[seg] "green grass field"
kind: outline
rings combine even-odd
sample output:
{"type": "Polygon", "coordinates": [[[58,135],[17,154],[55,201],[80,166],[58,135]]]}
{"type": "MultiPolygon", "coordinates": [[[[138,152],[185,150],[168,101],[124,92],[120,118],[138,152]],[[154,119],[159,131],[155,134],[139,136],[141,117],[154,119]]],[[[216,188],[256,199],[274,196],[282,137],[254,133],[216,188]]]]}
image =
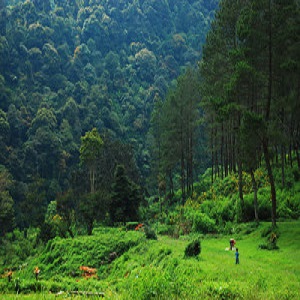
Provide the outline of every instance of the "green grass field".
{"type": "MultiPolygon", "coordinates": [[[[184,258],[184,250],[189,241],[189,237],[183,237],[179,239],[174,239],[164,236],[159,236],[157,240],[144,240],[119,257],[105,269],[98,269],[99,279],[77,279],[63,278],[61,283],[56,283],[68,286],[67,290],[76,286],[81,291],[93,291],[104,292],[106,299],[195,299],[290,299],[300,299],[300,222],[290,222],[278,223],[280,235],[277,244],[280,249],[271,251],[259,249],[259,245],[265,242],[266,238],[261,237],[262,230],[271,224],[262,223],[258,228],[249,234],[241,233],[235,236],[240,254],[240,264],[236,266],[234,252],[225,250],[229,245],[229,236],[205,236],[201,241],[202,252],[198,258],[184,258]]],[[[66,293],[59,295],[52,294],[45,288],[41,293],[25,295],[0,294],[0,299],[80,299],[84,298],[93,299],[99,299],[99,297],[71,296],[66,293]]],[[[56,279],[43,280],[38,284],[48,286],[50,281],[56,279]]],[[[2,278],[0,284],[6,284],[2,278]]]]}

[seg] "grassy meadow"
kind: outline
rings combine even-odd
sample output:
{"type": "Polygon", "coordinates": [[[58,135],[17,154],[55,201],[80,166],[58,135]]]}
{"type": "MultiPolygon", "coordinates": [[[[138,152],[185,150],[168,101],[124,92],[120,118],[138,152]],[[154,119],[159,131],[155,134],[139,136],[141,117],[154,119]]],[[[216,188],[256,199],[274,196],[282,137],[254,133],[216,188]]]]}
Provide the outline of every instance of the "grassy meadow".
{"type": "Polygon", "coordinates": [[[7,278],[0,279],[0,299],[99,299],[99,296],[75,295],[68,294],[69,291],[89,292],[103,292],[105,299],[216,299],[300,299],[300,221],[278,223],[279,233],[278,244],[279,250],[266,250],[260,249],[259,245],[264,244],[267,239],[261,235],[271,224],[263,222],[257,227],[252,224],[245,224],[232,236],[236,239],[240,254],[240,264],[236,266],[234,251],[228,251],[230,236],[218,235],[206,235],[201,237],[201,253],[198,257],[184,258],[184,250],[193,237],[184,235],[178,239],[160,235],[157,240],[150,240],[145,238],[143,232],[112,230],[107,231],[97,230],[92,237],[79,237],[72,240],[55,239],[39,256],[28,259],[28,264],[25,270],[15,271],[10,287],[7,278]],[[89,261],[91,267],[97,267],[99,277],[86,279],[77,271],[80,265],[89,261]],[[103,262],[108,252],[116,249],[120,254],[113,262],[103,262]],[[38,264],[41,270],[40,280],[36,282],[31,270],[38,264]],[[18,283],[21,287],[20,294],[16,294],[13,290],[18,283]],[[89,260],[85,259],[90,252],[89,260]],[[74,273],[69,273],[72,268],[74,273]]]}

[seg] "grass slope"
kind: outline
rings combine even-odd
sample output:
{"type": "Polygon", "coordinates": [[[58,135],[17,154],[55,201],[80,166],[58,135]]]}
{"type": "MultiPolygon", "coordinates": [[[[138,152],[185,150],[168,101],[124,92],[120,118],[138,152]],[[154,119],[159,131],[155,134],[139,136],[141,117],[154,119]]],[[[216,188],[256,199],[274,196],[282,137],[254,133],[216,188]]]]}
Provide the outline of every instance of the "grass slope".
{"type": "MultiPolygon", "coordinates": [[[[164,236],[159,236],[158,240],[146,240],[141,232],[124,232],[116,230],[98,231],[91,237],[82,237],[71,240],[54,240],[41,255],[28,262],[28,270],[13,276],[19,276],[22,285],[35,285],[40,294],[20,295],[0,294],[0,299],[66,299],[66,293],[61,296],[49,295],[49,291],[67,290],[91,291],[104,292],[107,299],[236,299],[300,299],[300,221],[278,223],[280,234],[278,241],[279,250],[270,251],[259,249],[259,245],[266,242],[261,233],[271,224],[263,223],[257,228],[234,235],[236,239],[240,254],[240,265],[235,265],[234,251],[224,251],[229,244],[229,236],[205,236],[201,242],[202,252],[198,258],[184,258],[184,251],[191,238],[185,237],[177,240],[164,236]],[[79,265],[91,261],[90,266],[97,267],[99,279],[83,279],[79,276],[71,277],[68,268],[77,270],[79,265]],[[32,269],[40,260],[43,277],[37,284],[32,278],[32,269]],[[112,262],[100,264],[110,251],[119,251],[119,257],[112,262]],[[54,259],[52,263],[48,262],[49,257],[57,257],[61,257],[59,262],[54,259]],[[83,245],[89,244],[94,246],[89,246],[84,250],[83,245]]],[[[0,279],[0,289],[4,292],[3,286],[8,284],[6,279],[0,279]]]]}

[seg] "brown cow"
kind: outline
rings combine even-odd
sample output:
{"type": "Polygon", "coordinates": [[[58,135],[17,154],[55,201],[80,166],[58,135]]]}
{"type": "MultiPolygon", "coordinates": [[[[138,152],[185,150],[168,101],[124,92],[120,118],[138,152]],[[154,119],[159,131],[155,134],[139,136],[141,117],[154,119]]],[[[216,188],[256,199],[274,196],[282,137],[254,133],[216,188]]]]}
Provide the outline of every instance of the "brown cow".
{"type": "Polygon", "coordinates": [[[84,272],[83,273],[82,276],[87,277],[95,277],[97,276],[96,272],[97,274],[97,270],[96,268],[92,268],[85,266],[80,266],[80,270],[84,272]]]}

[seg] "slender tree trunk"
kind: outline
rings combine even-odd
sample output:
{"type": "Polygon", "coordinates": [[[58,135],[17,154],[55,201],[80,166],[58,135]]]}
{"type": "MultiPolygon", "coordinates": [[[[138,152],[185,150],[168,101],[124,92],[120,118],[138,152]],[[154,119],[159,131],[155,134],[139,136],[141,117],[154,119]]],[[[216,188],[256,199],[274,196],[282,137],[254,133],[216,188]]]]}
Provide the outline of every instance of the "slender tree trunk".
{"type": "Polygon", "coordinates": [[[253,169],[251,169],[250,174],[251,174],[252,186],[254,195],[253,197],[254,213],[255,217],[255,221],[259,222],[258,211],[258,207],[257,194],[258,190],[257,185],[255,178],[253,169]]]}
{"type": "Polygon", "coordinates": [[[293,167],[293,163],[292,148],[292,143],[290,143],[289,150],[289,155],[290,167],[292,168],[293,167]]]}
{"type": "Polygon", "coordinates": [[[211,183],[215,182],[214,181],[214,167],[215,163],[214,158],[214,141],[213,128],[211,131],[211,137],[210,135],[211,141],[211,170],[212,168],[211,175],[211,183]]]}
{"type": "MultiPolygon", "coordinates": [[[[182,200],[182,205],[184,204],[186,196],[185,193],[186,180],[185,175],[185,159],[184,146],[185,146],[183,122],[181,122],[180,127],[180,143],[181,159],[180,157],[181,163],[180,162],[181,168],[181,182],[182,200]]],[[[183,116],[182,106],[181,109],[180,115],[183,116]]]]}
{"type": "Polygon", "coordinates": [[[240,201],[241,205],[242,221],[244,221],[245,212],[245,208],[243,194],[243,180],[242,167],[242,163],[240,158],[240,154],[238,152],[238,188],[240,201]]]}
{"type": "Polygon", "coordinates": [[[220,155],[220,161],[221,171],[220,169],[221,175],[221,179],[225,178],[224,177],[224,125],[222,121],[221,133],[222,132],[221,136],[221,140],[220,155]]]}
{"type": "Polygon", "coordinates": [[[236,163],[237,165],[236,158],[236,139],[234,135],[233,134],[232,141],[232,170],[235,174],[237,170],[236,169],[236,163]]]}
{"type": "Polygon", "coordinates": [[[275,147],[276,151],[274,152],[276,153],[275,157],[275,161],[278,166],[279,156],[278,152],[278,148],[276,145],[275,147]]]}
{"type": "Polygon", "coordinates": [[[193,152],[193,132],[191,132],[190,137],[190,148],[189,161],[190,167],[189,167],[190,189],[189,189],[192,196],[193,192],[193,159],[194,161],[193,152]]]}
{"type": "Polygon", "coordinates": [[[300,157],[298,147],[298,143],[296,143],[295,149],[298,166],[299,171],[300,169],[300,157]]]}
{"type": "MultiPolygon", "coordinates": [[[[271,103],[272,99],[273,77],[273,41],[272,22],[273,24],[272,15],[272,4],[273,0],[269,0],[269,22],[268,35],[269,39],[268,44],[268,87],[267,102],[266,104],[265,119],[267,125],[270,119],[271,103]]],[[[272,171],[271,163],[270,158],[268,146],[268,138],[264,136],[263,141],[263,148],[264,156],[271,187],[271,193],[272,209],[271,213],[272,217],[272,224],[275,228],[276,224],[276,194],[275,183],[272,171]]]]}
{"type": "Polygon", "coordinates": [[[182,205],[184,204],[185,200],[185,167],[184,154],[182,149],[181,152],[181,183],[182,199],[182,205]]]}
{"type": "Polygon", "coordinates": [[[284,189],[285,185],[285,150],[283,144],[281,147],[281,180],[282,186],[284,189]]]}
{"type": "Polygon", "coordinates": [[[168,173],[170,185],[170,193],[173,198],[174,192],[174,187],[172,174],[172,170],[169,170],[169,175],[168,173]]]}
{"type": "Polygon", "coordinates": [[[228,175],[228,169],[229,165],[228,156],[228,145],[229,141],[228,134],[226,136],[225,147],[224,152],[225,150],[224,158],[225,156],[224,167],[225,177],[229,176],[228,175]]]}
{"type": "Polygon", "coordinates": [[[216,173],[215,176],[216,174],[215,178],[216,178],[220,177],[220,173],[219,162],[219,156],[218,151],[215,151],[215,159],[216,167],[215,165],[216,169],[216,173]]]}
{"type": "Polygon", "coordinates": [[[95,171],[93,167],[91,167],[89,171],[90,183],[90,192],[93,194],[95,191],[95,171]]]}
{"type": "Polygon", "coordinates": [[[93,220],[88,220],[87,223],[87,233],[88,235],[92,235],[93,225],[93,220]]]}
{"type": "Polygon", "coordinates": [[[272,171],[272,167],[271,167],[269,151],[268,146],[268,142],[265,137],[263,141],[263,146],[264,156],[268,174],[269,179],[271,188],[271,194],[272,208],[271,212],[272,220],[272,224],[275,228],[276,224],[276,192],[274,179],[272,171]]]}
{"type": "Polygon", "coordinates": [[[74,236],[74,235],[71,229],[69,227],[68,230],[67,230],[73,240],[74,236]]]}

